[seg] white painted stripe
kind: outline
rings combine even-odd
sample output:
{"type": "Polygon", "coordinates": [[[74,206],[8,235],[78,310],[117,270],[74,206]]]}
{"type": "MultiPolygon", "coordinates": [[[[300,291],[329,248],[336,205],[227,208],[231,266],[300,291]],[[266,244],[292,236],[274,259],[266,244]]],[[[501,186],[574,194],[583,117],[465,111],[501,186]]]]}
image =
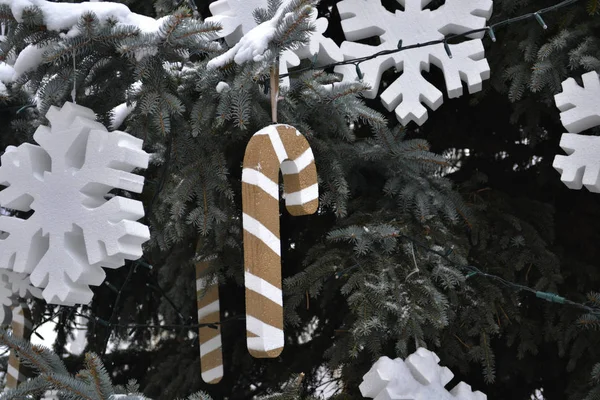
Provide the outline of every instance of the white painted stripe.
{"type": "Polygon", "coordinates": [[[216,367],[212,369],[201,373],[202,378],[204,382],[208,383],[216,379],[222,378],[223,376],[223,366],[222,365],[216,367]]]}
{"type": "MultiPolygon", "coordinates": [[[[256,237],[262,241],[272,250],[280,257],[280,240],[268,229],[259,221],[244,213],[243,214],[243,228],[249,233],[256,237]]],[[[272,210],[272,211],[277,213],[277,210],[272,210]]]]}
{"type": "Polygon", "coordinates": [[[245,270],[245,286],[246,288],[262,295],[280,306],[284,305],[283,304],[282,297],[282,290],[273,285],[265,280],[245,270]]]}
{"type": "MultiPolygon", "coordinates": [[[[206,316],[211,314],[220,310],[219,304],[219,300],[217,300],[199,309],[198,310],[198,321],[199,321],[206,316]]],[[[218,321],[208,321],[209,323],[216,322],[218,321]]]]}
{"type": "Polygon", "coordinates": [[[247,337],[247,346],[250,350],[263,351],[268,351],[281,348],[284,346],[284,334],[283,330],[277,328],[267,324],[247,314],[246,317],[246,326],[248,331],[258,336],[259,337],[247,337]]]}
{"type": "Polygon", "coordinates": [[[286,205],[290,206],[301,205],[308,203],[313,200],[318,199],[318,184],[314,184],[314,185],[296,192],[285,194],[286,205]]]}
{"type": "Polygon", "coordinates": [[[219,334],[213,338],[203,343],[200,343],[200,353],[201,357],[203,357],[207,354],[213,351],[222,347],[221,335],[219,334]]]}
{"type": "Polygon", "coordinates": [[[270,178],[258,171],[251,168],[244,168],[242,172],[242,182],[257,186],[272,197],[277,200],[279,200],[279,185],[271,180],[270,178]]]}
{"type": "Polygon", "coordinates": [[[13,314],[12,325],[18,324],[22,326],[24,326],[26,322],[24,315],[20,314],[13,314]]]}
{"type": "Polygon", "coordinates": [[[19,376],[19,372],[17,368],[16,368],[12,365],[11,365],[9,361],[8,365],[7,372],[8,375],[13,377],[18,380],[19,376]]]}
{"type": "Polygon", "coordinates": [[[288,158],[288,156],[277,129],[273,128],[274,129],[269,130],[268,135],[271,141],[274,150],[278,158],[280,164],[288,158]]]}
{"type": "Polygon", "coordinates": [[[314,156],[311,148],[309,147],[304,153],[300,155],[297,159],[284,162],[281,166],[281,170],[284,175],[296,174],[302,171],[309,165],[314,161],[314,156]]]}

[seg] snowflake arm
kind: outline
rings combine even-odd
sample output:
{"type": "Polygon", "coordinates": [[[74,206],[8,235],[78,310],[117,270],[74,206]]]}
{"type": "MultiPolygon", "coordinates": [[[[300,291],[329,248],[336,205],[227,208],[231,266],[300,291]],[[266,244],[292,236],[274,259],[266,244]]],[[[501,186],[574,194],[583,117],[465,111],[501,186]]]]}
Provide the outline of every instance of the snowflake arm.
{"type": "Polygon", "coordinates": [[[600,193],[600,137],[594,136],[588,136],[568,133],[562,135],[560,145],[566,152],[568,156],[557,155],[553,163],[553,167],[561,174],[561,179],[569,189],[581,189],[584,184],[590,192],[600,193]]]}
{"type": "MultiPolygon", "coordinates": [[[[394,67],[396,63],[394,55],[388,55],[366,61],[360,64],[360,69],[363,74],[363,82],[371,88],[363,93],[365,97],[372,99],[377,96],[382,74],[388,69],[394,67]]],[[[378,51],[385,50],[385,46],[379,46],[375,47],[358,43],[344,42],[341,47],[342,52],[348,55],[347,59],[368,56],[378,51]]],[[[356,69],[353,65],[343,65],[335,68],[335,72],[343,74],[345,81],[358,80],[356,69]]]]}
{"type": "Polygon", "coordinates": [[[41,232],[39,231],[32,234],[32,223],[15,217],[3,216],[0,219],[0,229],[9,235],[0,241],[0,267],[18,272],[31,272],[32,267],[31,264],[36,257],[36,250],[32,245],[25,249],[25,244],[33,242],[37,239],[41,232]]]}
{"type": "Polygon", "coordinates": [[[41,290],[31,285],[29,275],[18,273],[8,270],[0,270],[0,324],[7,325],[11,323],[13,309],[18,303],[18,298],[25,299],[32,297],[42,298],[41,290]]]}
{"type": "MultiPolygon", "coordinates": [[[[88,220],[81,227],[86,238],[86,247],[89,263],[94,264],[99,263],[108,258],[115,258],[122,260],[119,264],[123,263],[125,259],[134,260],[142,257],[142,250],[141,245],[149,239],[149,231],[146,226],[135,221],[145,216],[141,202],[121,197],[113,197],[112,199],[88,213],[88,220]]],[[[105,266],[113,269],[114,262],[108,262],[105,266]]]]}
{"type": "Polygon", "coordinates": [[[33,297],[42,299],[42,291],[38,288],[34,287],[31,283],[30,278],[28,274],[19,273],[11,271],[1,271],[8,276],[9,281],[11,285],[11,289],[14,295],[22,299],[33,297]]]}
{"type": "Polygon", "coordinates": [[[73,235],[74,240],[64,235],[49,235],[48,249],[34,269],[30,277],[32,284],[38,287],[44,287],[42,294],[46,302],[50,304],[59,304],[72,306],[76,304],[88,304],[94,295],[88,285],[100,285],[106,276],[101,268],[89,268],[80,247],[80,241],[73,235]],[[83,281],[86,283],[80,283],[76,281],[83,281]],[[68,255],[64,254],[67,249],[68,255]]]}
{"type": "Polygon", "coordinates": [[[420,347],[416,352],[411,355],[404,361],[398,358],[392,360],[387,357],[381,357],[374,365],[368,373],[364,375],[363,380],[359,388],[363,396],[380,400],[409,400],[426,399],[449,400],[486,400],[486,395],[480,392],[472,392],[471,387],[462,382],[457,385],[449,392],[443,387],[451,381],[454,375],[447,367],[438,366],[440,360],[435,353],[420,347]]]}
{"type": "Polygon", "coordinates": [[[592,71],[582,75],[583,87],[579,86],[573,78],[566,79],[562,84],[563,91],[555,96],[556,105],[561,112],[560,118],[566,129],[571,133],[578,133],[590,128],[600,125],[600,78],[596,72],[592,71]]]}
{"type": "Polygon", "coordinates": [[[246,34],[257,25],[252,12],[257,8],[265,8],[268,4],[268,0],[217,0],[209,5],[209,10],[213,16],[206,19],[206,22],[213,22],[218,23],[223,27],[218,33],[219,37],[224,37],[229,46],[233,46],[246,34]]]}
{"type": "MultiPolygon", "coordinates": [[[[294,50],[288,50],[282,53],[280,57],[280,74],[287,74],[289,68],[298,66],[303,59],[312,59],[316,55],[316,62],[319,66],[341,61],[344,59],[342,51],[332,39],[328,38],[323,35],[328,26],[328,20],[325,18],[317,18],[318,12],[313,9],[311,16],[311,21],[316,27],[316,31],[311,34],[309,39],[309,43],[294,50]]],[[[289,87],[290,82],[289,77],[284,77],[281,83],[281,87],[289,87]]]]}
{"type": "MultiPolygon", "coordinates": [[[[460,34],[472,30],[481,28],[485,26],[488,19],[491,17],[493,9],[493,2],[490,0],[473,0],[469,1],[457,0],[447,0],[435,13],[435,17],[439,19],[439,26],[438,31],[444,34],[460,34]]],[[[485,35],[483,31],[470,37],[481,38],[485,35]]],[[[427,3],[431,2],[428,0],[427,3]]]]}
{"type": "Polygon", "coordinates": [[[294,51],[300,59],[307,59],[311,58],[315,55],[317,55],[317,63],[322,64],[327,64],[342,61],[343,59],[343,54],[335,42],[331,39],[324,36],[324,34],[328,27],[328,22],[327,18],[317,18],[318,14],[316,9],[313,9],[311,16],[311,22],[314,23],[316,30],[311,35],[308,44],[294,51]]]}
{"type": "MultiPolygon", "coordinates": [[[[414,121],[421,125],[425,122],[428,116],[427,109],[421,104],[424,103],[434,111],[443,103],[443,95],[437,88],[426,80],[421,74],[422,67],[426,66],[428,71],[428,65],[423,62],[414,62],[415,58],[411,62],[404,63],[403,61],[398,63],[403,69],[402,75],[393,82],[389,87],[385,89],[380,98],[385,107],[390,111],[395,109],[398,120],[405,125],[410,121],[414,121]]],[[[426,52],[422,52],[423,56],[427,56],[426,52]]]]}
{"type": "Polygon", "coordinates": [[[35,190],[42,186],[40,182],[44,172],[50,169],[50,160],[45,151],[37,146],[26,143],[18,147],[8,146],[1,158],[0,179],[0,185],[9,186],[0,192],[0,204],[5,207],[25,212],[29,211],[32,199],[30,195],[22,191],[22,187],[27,187],[35,190]]]}

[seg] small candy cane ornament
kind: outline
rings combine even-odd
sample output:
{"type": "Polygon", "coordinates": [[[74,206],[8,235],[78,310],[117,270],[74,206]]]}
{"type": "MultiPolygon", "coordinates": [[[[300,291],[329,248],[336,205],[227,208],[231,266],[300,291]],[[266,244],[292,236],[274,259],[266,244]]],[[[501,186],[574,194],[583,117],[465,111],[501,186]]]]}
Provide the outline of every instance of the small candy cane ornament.
{"type": "Polygon", "coordinates": [[[199,338],[201,373],[202,379],[207,383],[214,384],[219,382],[223,376],[223,364],[220,322],[220,313],[218,281],[209,281],[205,274],[210,265],[208,261],[201,261],[196,263],[196,276],[198,319],[198,324],[216,323],[215,327],[208,327],[204,326],[199,328],[199,338]]]}
{"type": "Polygon", "coordinates": [[[313,154],[309,144],[305,137],[293,127],[281,124],[275,124],[261,130],[253,135],[247,146],[243,164],[242,187],[246,305],[247,346],[251,355],[258,358],[274,358],[280,354],[284,345],[282,294],[280,229],[279,212],[279,170],[283,174],[286,208],[294,216],[314,214],[318,207],[318,192],[317,173],[313,154]]]}
{"type": "MultiPolygon", "coordinates": [[[[12,326],[13,336],[29,341],[32,331],[31,315],[29,308],[25,302],[22,302],[12,310],[12,326]]],[[[6,388],[11,389],[17,388],[18,384],[26,380],[26,378],[23,373],[23,366],[20,359],[14,350],[11,350],[8,363],[7,373],[6,388]]]]}

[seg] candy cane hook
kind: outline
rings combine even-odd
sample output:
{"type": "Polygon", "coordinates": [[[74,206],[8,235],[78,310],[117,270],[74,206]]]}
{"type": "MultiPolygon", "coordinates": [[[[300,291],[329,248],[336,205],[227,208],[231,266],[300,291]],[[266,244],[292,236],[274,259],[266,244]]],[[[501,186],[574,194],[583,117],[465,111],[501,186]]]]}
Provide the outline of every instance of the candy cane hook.
{"type": "Polygon", "coordinates": [[[242,177],[242,187],[246,305],[247,346],[251,355],[258,358],[274,358],[280,354],[284,347],[282,286],[281,277],[281,257],[279,207],[279,170],[283,174],[286,208],[294,216],[314,214],[318,207],[318,189],[316,168],[312,151],[306,138],[294,128],[288,125],[276,124],[265,128],[254,134],[247,146],[244,159],[242,177]]]}
{"type": "MultiPolygon", "coordinates": [[[[25,302],[19,302],[21,303],[12,309],[12,331],[13,336],[29,341],[32,331],[31,314],[29,308],[25,302]]],[[[14,350],[11,350],[8,363],[7,372],[6,388],[11,389],[17,388],[18,384],[26,380],[26,378],[23,373],[23,366],[20,359],[14,350]]]]}

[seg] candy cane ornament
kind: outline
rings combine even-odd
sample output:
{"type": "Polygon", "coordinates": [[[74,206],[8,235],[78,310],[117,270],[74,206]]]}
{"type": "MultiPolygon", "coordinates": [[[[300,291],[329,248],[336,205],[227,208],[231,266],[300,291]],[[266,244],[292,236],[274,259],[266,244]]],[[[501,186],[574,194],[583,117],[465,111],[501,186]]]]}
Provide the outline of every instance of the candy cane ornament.
{"type": "Polygon", "coordinates": [[[215,384],[219,382],[223,376],[223,364],[220,322],[220,311],[218,285],[218,281],[209,281],[205,275],[205,271],[209,268],[209,261],[201,261],[196,263],[196,276],[198,319],[198,324],[216,323],[214,327],[210,327],[204,326],[199,328],[199,341],[201,373],[202,378],[206,383],[215,384]]]}
{"type": "MultiPolygon", "coordinates": [[[[29,308],[25,302],[20,302],[12,311],[12,331],[13,336],[29,341],[32,331],[31,314],[29,308]]],[[[6,388],[11,389],[17,388],[18,384],[26,380],[26,378],[23,373],[23,366],[20,359],[14,350],[11,350],[8,362],[7,373],[6,388]]]]}
{"type": "Polygon", "coordinates": [[[255,133],[247,145],[243,164],[242,179],[242,187],[246,305],[247,346],[251,355],[257,358],[274,358],[280,354],[284,346],[280,232],[279,209],[279,171],[282,171],[287,212],[295,216],[314,214],[318,207],[318,188],[316,167],[313,154],[309,144],[305,137],[293,127],[281,124],[274,124],[255,133]]]}

